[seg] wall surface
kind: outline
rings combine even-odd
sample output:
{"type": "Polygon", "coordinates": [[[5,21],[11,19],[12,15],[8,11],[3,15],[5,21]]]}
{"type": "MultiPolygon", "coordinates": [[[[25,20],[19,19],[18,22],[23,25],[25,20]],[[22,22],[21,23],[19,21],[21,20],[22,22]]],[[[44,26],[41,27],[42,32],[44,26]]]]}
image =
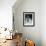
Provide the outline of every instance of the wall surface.
{"type": "Polygon", "coordinates": [[[16,1],[17,0],[0,0],[0,27],[8,27],[6,28],[12,29],[12,7],[16,1]]]}
{"type": "Polygon", "coordinates": [[[46,46],[46,0],[42,0],[41,3],[41,34],[42,42],[42,46],[46,46]]]}
{"type": "MultiPolygon", "coordinates": [[[[15,21],[14,22],[15,26],[15,30],[18,30],[18,32],[22,32],[23,34],[24,39],[27,39],[25,38],[33,40],[35,42],[36,46],[41,46],[41,22],[40,24],[41,20],[41,17],[40,19],[41,15],[41,1],[39,0],[24,0],[20,3],[21,4],[17,6],[17,9],[15,4],[14,6],[15,6],[13,9],[14,13],[14,17],[15,21]],[[33,27],[24,27],[23,24],[23,12],[35,12],[35,26],[33,27]]],[[[19,1],[18,0],[18,2],[19,2],[19,1]]],[[[17,4],[17,3],[16,2],[16,4],[17,4]]]]}

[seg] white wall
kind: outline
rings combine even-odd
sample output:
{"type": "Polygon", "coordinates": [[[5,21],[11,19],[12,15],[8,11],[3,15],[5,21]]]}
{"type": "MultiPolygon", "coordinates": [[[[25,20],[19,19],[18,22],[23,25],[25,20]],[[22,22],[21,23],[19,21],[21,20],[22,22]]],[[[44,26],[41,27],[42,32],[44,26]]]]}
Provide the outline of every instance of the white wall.
{"type": "Polygon", "coordinates": [[[46,46],[46,0],[42,0],[41,3],[41,34],[42,42],[42,46],[46,46]]]}
{"type": "MultiPolygon", "coordinates": [[[[14,12],[14,16],[15,22],[14,21],[15,25],[15,29],[19,31],[17,32],[22,32],[23,34],[24,40],[27,36],[27,39],[30,39],[34,41],[36,45],[37,46],[41,46],[41,27],[40,23],[41,25],[40,21],[41,23],[40,19],[41,21],[40,15],[41,17],[41,1],[39,0],[23,0],[23,2],[19,3],[21,4],[17,6],[17,9],[15,4],[14,6],[16,7],[13,8],[14,12]],[[33,27],[24,27],[23,24],[23,12],[35,12],[35,26],[33,27]]],[[[18,2],[19,2],[19,1],[18,0],[18,2]]],[[[17,3],[16,2],[16,4],[17,4],[17,3]]]]}
{"type": "Polygon", "coordinates": [[[12,7],[16,1],[17,0],[0,0],[0,27],[8,27],[6,28],[12,29],[12,7]]]}

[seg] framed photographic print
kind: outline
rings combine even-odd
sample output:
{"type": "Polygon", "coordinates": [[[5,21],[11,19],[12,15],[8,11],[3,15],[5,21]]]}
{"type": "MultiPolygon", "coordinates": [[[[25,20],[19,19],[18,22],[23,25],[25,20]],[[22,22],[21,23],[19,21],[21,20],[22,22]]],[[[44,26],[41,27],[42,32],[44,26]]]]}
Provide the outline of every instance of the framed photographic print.
{"type": "Polygon", "coordinates": [[[35,24],[35,12],[23,12],[23,26],[30,27],[34,26],[35,24]]]}

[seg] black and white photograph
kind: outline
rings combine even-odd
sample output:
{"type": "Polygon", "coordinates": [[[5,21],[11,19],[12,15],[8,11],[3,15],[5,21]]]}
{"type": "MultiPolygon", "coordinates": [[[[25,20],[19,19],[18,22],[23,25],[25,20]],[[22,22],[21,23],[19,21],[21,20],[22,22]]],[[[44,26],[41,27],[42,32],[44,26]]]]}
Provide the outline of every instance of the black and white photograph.
{"type": "Polygon", "coordinates": [[[24,12],[23,15],[23,25],[26,26],[34,26],[34,21],[35,17],[34,19],[35,15],[34,12],[24,12]]]}

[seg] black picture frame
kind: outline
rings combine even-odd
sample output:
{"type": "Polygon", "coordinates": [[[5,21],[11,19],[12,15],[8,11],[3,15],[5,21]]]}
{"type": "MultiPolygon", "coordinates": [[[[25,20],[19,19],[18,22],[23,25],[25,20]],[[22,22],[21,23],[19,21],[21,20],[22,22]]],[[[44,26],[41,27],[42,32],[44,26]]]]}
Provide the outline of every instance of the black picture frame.
{"type": "Polygon", "coordinates": [[[35,26],[35,12],[23,12],[23,26],[26,27],[31,27],[35,26]]]}

